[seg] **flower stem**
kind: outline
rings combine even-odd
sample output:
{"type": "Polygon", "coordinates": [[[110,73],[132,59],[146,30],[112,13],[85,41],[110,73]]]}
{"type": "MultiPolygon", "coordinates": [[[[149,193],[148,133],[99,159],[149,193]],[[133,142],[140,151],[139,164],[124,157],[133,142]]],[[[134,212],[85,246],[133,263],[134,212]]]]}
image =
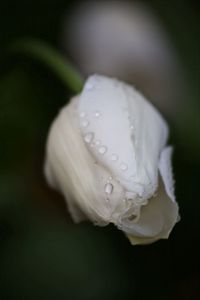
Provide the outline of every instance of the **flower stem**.
{"type": "Polygon", "coordinates": [[[63,83],[66,87],[71,89],[73,92],[78,93],[82,90],[83,84],[83,79],[79,73],[69,61],[53,48],[44,42],[36,39],[24,38],[26,39],[21,39],[13,43],[9,48],[10,51],[15,53],[24,54],[28,56],[32,57],[44,64],[52,70],[63,83]]]}

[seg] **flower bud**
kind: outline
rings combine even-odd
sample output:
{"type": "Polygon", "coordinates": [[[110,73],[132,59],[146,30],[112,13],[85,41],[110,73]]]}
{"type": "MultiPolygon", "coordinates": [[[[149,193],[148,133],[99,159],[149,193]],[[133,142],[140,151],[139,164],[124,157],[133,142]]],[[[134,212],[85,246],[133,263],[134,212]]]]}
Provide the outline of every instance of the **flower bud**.
{"type": "Polygon", "coordinates": [[[175,201],[171,165],[171,159],[172,147],[166,147],[168,135],[168,127],[159,112],[137,91],[131,86],[113,79],[93,74],[86,82],[81,94],[73,98],[60,112],[51,126],[47,143],[47,149],[45,167],[45,173],[48,183],[64,195],[70,212],[75,222],[79,222],[85,219],[89,219],[97,225],[105,225],[113,223],[128,236],[132,244],[144,244],[153,242],[161,238],[167,238],[177,220],[178,214],[178,206],[175,201]]]}

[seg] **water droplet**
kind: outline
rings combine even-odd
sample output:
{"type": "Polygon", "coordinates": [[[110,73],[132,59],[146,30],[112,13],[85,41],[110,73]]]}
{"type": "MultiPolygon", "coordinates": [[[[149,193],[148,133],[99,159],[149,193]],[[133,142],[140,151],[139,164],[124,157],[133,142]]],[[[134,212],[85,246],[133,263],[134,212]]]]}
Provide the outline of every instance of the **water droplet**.
{"type": "Polygon", "coordinates": [[[97,110],[94,114],[96,118],[100,117],[101,115],[102,114],[98,111],[97,110]]]}
{"type": "Polygon", "coordinates": [[[120,169],[124,171],[128,169],[128,167],[125,163],[121,163],[120,168],[120,169]]]}
{"type": "Polygon", "coordinates": [[[132,125],[130,125],[130,130],[134,130],[134,126],[132,125]]]}
{"type": "Polygon", "coordinates": [[[110,194],[112,194],[113,189],[113,185],[111,183],[107,183],[105,186],[104,191],[105,189],[105,193],[110,194]]]}
{"type": "Polygon", "coordinates": [[[137,217],[137,215],[132,215],[128,217],[128,220],[131,221],[135,220],[137,217]]]}
{"type": "Polygon", "coordinates": [[[86,133],[84,137],[84,139],[86,143],[90,143],[93,139],[94,135],[93,133],[86,133]]]}
{"type": "Polygon", "coordinates": [[[83,120],[82,122],[82,126],[85,127],[87,127],[89,125],[89,121],[87,120],[83,120]]]}
{"type": "Polygon", "coordinates": [[[112,162],[113,161],[117,161],[118,159],[118,155],[116,154],[112,154],[111,157],[112,162]]]}
{"type": "Polygon", "coordinates": [[[85,89],[88,90],[92,90],[94,87],[95,86],[91,83],[89,82],[85,85],[85,89]]]}
{"type": "Polygon", "coordinates": [[[83,118],[86,116],[86,113],[82,111],[81,113],[80,111],[80,117],[83,118]]]}
{"type": "Polygon", "coordinates": [[[101,146],[99,149],[99,153],[101,154],[105,154],[105,153],[107,150],[108,149],[104,146],[101,146]]]}
{"type": "Polygon", "coordinates": [[[95,144],[98,146],[101,144],[100,140],[96,140],[95,144]]]}

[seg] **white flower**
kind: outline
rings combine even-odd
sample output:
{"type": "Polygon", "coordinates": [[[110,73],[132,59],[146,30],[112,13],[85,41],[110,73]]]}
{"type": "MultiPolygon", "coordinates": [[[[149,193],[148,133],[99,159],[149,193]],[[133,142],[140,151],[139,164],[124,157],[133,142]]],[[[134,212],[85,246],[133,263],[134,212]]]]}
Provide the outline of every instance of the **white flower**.
{"type": "Polygon", "coordinates": [[[101,225],[113,223],[127,235],[132,244],[147,244],[162,238],[167,238],[178,218],[178,206],[175,201],[171,165],[171,147],[166,147],[168,135],[168,127],[160,114],[141,94],[132,87],[116,80],[101,76],[93,75],[87,81],[81,94],[74,98],[61,111],[53,123],[49,135],[47,145],[47,155],[45,165],[45,172],[48,183],[63,193],[67,202],[69,210],[75,222],[79,222],[85,219],[89,219],[96,224],[101,225]]]}

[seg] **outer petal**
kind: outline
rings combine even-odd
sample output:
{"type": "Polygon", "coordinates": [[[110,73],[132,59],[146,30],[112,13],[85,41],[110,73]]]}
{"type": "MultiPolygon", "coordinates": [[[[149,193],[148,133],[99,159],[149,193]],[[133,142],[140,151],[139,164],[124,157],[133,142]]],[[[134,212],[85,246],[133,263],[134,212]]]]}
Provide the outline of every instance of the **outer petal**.
{"type": "Polygon", "coordinates": [[[123,225],[122,229],[126,232],[129,239],[132,244],[146,244],[151,243],[159,239],[167,239],[172,229],[177,221],[178,215],[178,207],[177,203],[172,201],[167,194],[162,180],[160,180],[160,184],[157,195],[153,198],[150,199],[148,205],[142,207],[140,220],[135,224],[129,225],[129,227],[123,225]]]}
{"type": "MultiPolygon", "coordinates": [[[[107,195],[105,192],[105,186],[110,175],[106,170],[96,163],[96,161],[88,151],[81,136],[79,126],[79,121],[77,112],[77,108],[79,97],[77,97],[72,99],[70,103],[62,109],[53,123],[50,129],[47,143],[45,167],[45,173],[48,183],[54,188],[62,192],[65,197],[70,212],[75,222],[79,222],[86,218],[100,225],[105,225],[112,221],[111,216],[116,204],[120,202],[120,199],[123,199],[123,189],[113,178],[111,181],[115,188],[111,196],[109,195],[110,201],[108,202],[107,195]]],[[[119,212],[119,215],[125,209],[125,205],[122,201],[119,212]]]]}
{"type": "Polygon", "coordinates": [[[123,227],[124,231],[132,233],[127,235],[128,236],[132,244],[147,244],[162,238],[168,238],[171,231],[175,224],[179,219],[178,205],[175,201],[174,188],[174,184],[172,168],[171,163],[172,147],[168,146],[169,147],[164,148],[161,154],[159,163],[160,179],[160,186],[156,195],[156,197],[150,199],[148,205],[142,208],[141,213],[141,217],[138,223],[130,225],[130,223],[128,228],[123,227]]]}
{"type": "Polygon", "coordinates": [[[145,98],[130,86],[116,80],[101,76],[93,75],[87,81],[85,87],[80,97],[79,109],[81,130],[86,142],[86,146],[98,162],[108,169],[115,178],[120,181],[124,188],[135,193],[143,198],[148,198],[154,193],[157,188],[158,162],[160,152],[166,142],[168,133],[167,126],[165,122],[157,111],[144,99],[145,98]]]}
{"type": "Polygon", "coordinates": [[[172,201],[175,201],[174,186],[174,182],[172,169],[171,162],[172,151],[172,147],[168,146],[169,147],[165,147],[164,149],[161,153],[161,155],[159,163],[159,168],[161,176],[163,180],[166,192],[169,197],[172,201]]]}

